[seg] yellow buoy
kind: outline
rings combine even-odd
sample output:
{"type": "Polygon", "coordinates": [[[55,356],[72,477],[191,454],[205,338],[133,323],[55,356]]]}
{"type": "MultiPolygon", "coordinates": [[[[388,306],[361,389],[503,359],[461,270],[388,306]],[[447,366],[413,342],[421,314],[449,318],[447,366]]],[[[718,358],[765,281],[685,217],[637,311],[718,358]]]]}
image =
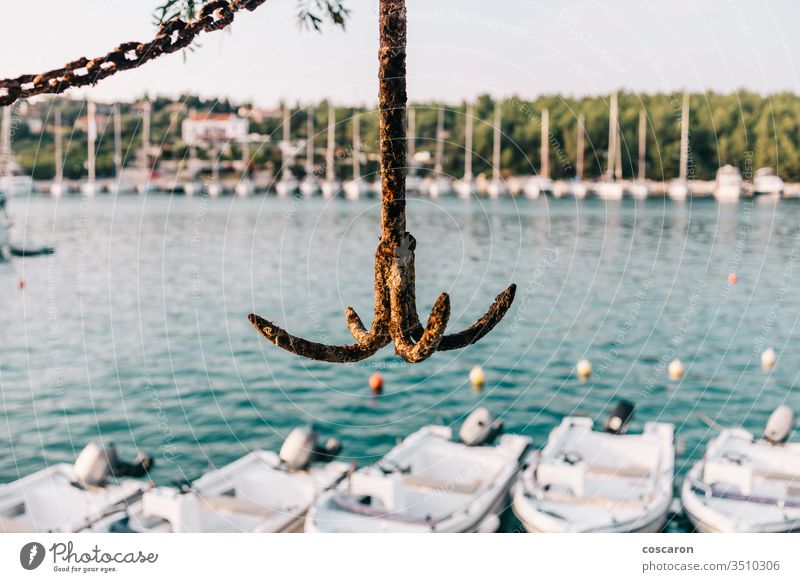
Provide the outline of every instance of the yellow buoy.
{"type": "Polygon", "coordinates": [[[777,354],[774,349],[770,347],[764,351],[761,355],[761,362],[763,369],[768,370],[772,369],[776,362],[777,358],[777,354]]]}
{"type": "Polygon", "coordinates": [[[684,375],[685,371],[684,366],[680,359],[675,358],[669,365],[668,368],[668,375],[671,380],[680,380],[684,375]]]}
{"type": "Polygon", "coordinates": [[[480,387],[484,385],[485,381],[485,373],[481,366],[474,366],[471,370],[469,374],[469,378],[471,383],[474,387],[480,387]]]}
{"type": "Polygon", "coordinates": [[[592,364],[588,359],[584,358],[579,360],[576,366],[576,372],[579,378],[583,379],[587,379],[591,375],[592,371],[592,364]]]}

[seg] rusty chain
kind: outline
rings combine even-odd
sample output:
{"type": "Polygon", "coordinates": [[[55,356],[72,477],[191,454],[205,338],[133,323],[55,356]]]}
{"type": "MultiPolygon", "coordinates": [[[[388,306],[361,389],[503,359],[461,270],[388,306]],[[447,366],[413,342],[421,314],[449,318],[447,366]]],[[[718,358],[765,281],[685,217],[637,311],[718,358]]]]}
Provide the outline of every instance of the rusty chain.
{"type": "Polygon", "coordinates": [[[155,37],[149,42],[124,42],[106,55],[90,59],[83,57],[70,62],[62,67],[39,74],[26,74],[13,78],[0,80],[0,106],[8,106],[21,99],[42,94],[59,94],[71,88],[82,87],[92,85],[121,71],[135,69],[156,58],[188,47],[201,32],[209,32],[223,29],[233,22],[235,14],[244,9],[252,12],[267,0],[214,0],[203,6],[197,19],[190,23],[178,18],[162,23],[155,37]]]}

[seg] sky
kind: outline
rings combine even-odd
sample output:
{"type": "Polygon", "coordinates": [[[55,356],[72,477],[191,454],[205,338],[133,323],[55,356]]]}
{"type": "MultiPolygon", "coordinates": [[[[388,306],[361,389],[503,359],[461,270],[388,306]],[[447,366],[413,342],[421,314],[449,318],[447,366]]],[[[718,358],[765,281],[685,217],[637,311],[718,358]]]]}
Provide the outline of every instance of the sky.
{"type": "MultiPolygon", "coordinates": [[[[411,99],[455,102],[481,95],[536,97],[542,94],[597,95],[620,89],[651,92],[680,90],[728,92],[744,89],[762,93],[782,91],[800,92],[800,36],[795,31],[800,15],[798,0],[539,0],[409,0],[408,90],[411,99]]],[[[226,97],[270,107],[282,100],[305,102],[328,98],[339,104],[375,104],[377,92],[377,0],[344,0],[352,14],[346,30],[327,30],[322,34],[297,28],[297,0],[268,0],[258,11],[240,13],[229,31],[204,34],[194,53],[167,55],[137,70],[121,73],[86,91],[72,92],[77,96],[91,95],[95,100],[129,100],[143,94],[175,96],[188,92],[208,97],[226,97]]],[[[99,56],[124,41],[150,39],[154,33],[153,11],[159,0],[0,0],[0,77],[44,71],[81,56],[99,56]]]]}

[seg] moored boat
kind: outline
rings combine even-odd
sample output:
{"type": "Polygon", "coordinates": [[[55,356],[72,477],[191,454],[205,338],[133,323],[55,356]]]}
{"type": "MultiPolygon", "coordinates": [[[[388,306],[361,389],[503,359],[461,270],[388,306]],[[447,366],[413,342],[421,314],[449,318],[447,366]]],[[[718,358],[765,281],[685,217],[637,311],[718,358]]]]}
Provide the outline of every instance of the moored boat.
{"type": "Polygon", "coordinates": [[[318,445],[316,432],[309,428],[296,428],[289,434],[279,453],[261,450],[254,451],[228,465],[209,472],[182,488],[158,487],[145,493],[140,502],[130,507],[126,515],[110,526],[111,531],[120,532],[194,533],[211,532],[291,532],[301,530],[305,514],[318,495],[339,483],[351,469],[349,464],[332,460],[341,448],[336,440],[331,439],[323,446],[318,445]]]}
{"type": "Polygon", "coordinates": [[[594,431],[592,419],[583,417],[567,417],[551,432],[544,450],[530,457],[513,490],[513,510],[528,532],[658,532],[665,523],[672,498],[672,483],[674,468],[673,424],[646,422],[642,434],[627,434],[627,427],[633,413],[633,404],[622,400],[606,422],[604,431],[594,431]]]}
{"type": "Polygon", "coordinates": [[[78,532],[85,531],[102,532],[107,530],[108,523],[123,515],[127,507],[138,501],[151,484],[127,477],[143,477],[152,465],[152,460],[141,455],[133,464],[119,461],[114,445],[104,446],[91,442],[81,452],[73,466],[67,463],[55,464],[11,483],[0,485],[0,532],[78,532]]]}
{"type": "Polygon", "coordinates": [[[784,532],[800,530],[800,443],[786,442],[794,427],[794,413],[786,406],[781,406],[773,412],[766,426],[763,438],[756,440],[750,432],[740,428],[722,430],[709,444],[703,459],[692,467],[683,483],[681,498],[686,513],[697,530],[703,532],[784,532]]]}
{"type": "Polygon", "coordinates": [[[378,462],[354,472],[334,490],[322,495],[309,512],[305,527],[307,532],[492,532],[500,526],[499,515],[505,506],[509,489],[530,442],[527,437],[515,435],[500,435],[502,427],[485,408],[478,408],[467,418],[459,433],[461,442],[453,441],[451,428],[444,426],[426,426],[406,438],[378,462]]]}

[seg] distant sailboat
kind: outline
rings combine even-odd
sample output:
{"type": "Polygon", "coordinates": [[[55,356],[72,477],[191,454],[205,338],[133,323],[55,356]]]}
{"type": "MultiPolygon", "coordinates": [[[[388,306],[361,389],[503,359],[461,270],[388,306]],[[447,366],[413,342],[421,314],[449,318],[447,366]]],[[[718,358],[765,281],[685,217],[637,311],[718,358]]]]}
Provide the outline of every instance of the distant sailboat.
{"type": "Polygon", "coordinates": [[[276,192],[279,197],[288,197],[297,193],[299,189],[299,184],[292,174],[291,167],[294,161],[294,150],[291,141],[291,123],[289,107],[283,106],[283,121],[282,128],[283,134],[280,149],[282,156],[281,178],[275,185],[276,192]]]}
{"type": "Polygon", "coordinates": [[[83,195],[89,197],[93,196],[97,193],[96,174],[96,140],[97,136],[96,111],[96,105],[93,101],[89,101],[87,107],[87,179],[81,186],[81,191],[83,195]]]}
{"type": "Polygon", "coordinates": [[[453,192],[451,180],[443,175],[443,166],[445,135],[444,125],[445,111],[443,107],[439,107],[437,115],[436,142],[435,158],[433,175],[428,185],[428,195],[432,198],[436,198],[449,195],[453,192]]]}
{"type": "Polygon", "coordinates": [[[137,193],[144,194],[150,192],[153,188],[151,182],[151,173],[152,167],[150,159],[151,147],[151,115],[152,105],[148,100],[144,100],[142,107],[142,143],[139,162],[140,166],[140,181],[136,186],[137,193]]]}
{"type": "Polygon", "coordinates": [[[2,121],[0,124],[0,189],[6,197],[25,195],[31,194],[33,188],[33,183],[31,177],[21,173],[19,166],[15,161],[12,146],[11,106],[7,106],[3,108],[2,121]]]}
{"type": "Polygon", "coordinates": [[[218,142],[215,139],[211,153],[212,161],[212,172],[211,179],[206,183],[205,188],[208,196],[216,198],[223,194],[223,188],[220,179],[220,171],[219,167],[221,154],[218,142]]]}
{"type": "Polygon", "coordinates": [[[576,173],[575,178],[558,181],[554,189],[554,195],[557,197],[572,196],[581,199],[586,197],[588,192],[587,186],[583,179],[584,171],[585,143],[585,116],[582,112],[578,117],[577,123],[576,148],[576,173]]]}
{"type": "Polygon", "coordinates": [[[602,182],[597,186],[597,196],[606,200],[621,200],[625,191],[620,181],[622,177],[621,164],[621,156],[620,133],[618,114],[618,99],[617,92],[611,95],[609,126],[609,139],[607,157],[608,166],[606,175],[602,182]]]}
{"type": "Polygon", "coordinates": [[[492,178],[487,190],[489,197],[494,198],[504,197],[509,195],[509,191],[501,176],[501,140],[502,136],[501,131],[501,104],[499,101],[495,105],[494,120],[493,147],[492,178]]]}
{"type": "Polygon", "coordinates": [[[415,194],[420,194],[423,188],[423,184],[421,179],[417,174],[417,168],[415,160],[416,150],[415,152],[416,138],[416,120],[415,109],[412,107],[408,107],[407,114],[407,162],[408,170],[406,180],[406,188],[407,192],[415,194]]]}
{"type": "Polygon", "coordinates": [[[477,194],[477,187],[473,175],[473,135],[474,107],[472,103],[468,103],[466,107],[465,125],[464,172],[463,178],[455,183],[455,188],[461,198],[468,199],[477,194]]]}
{"type": "Polygon", "coordinates": [[[688,173],[689,135],[689,96],[688,92],[684,92],[681,113],[681,137],[680,146],[679,177],[671,181],[668,188],[668,195],[671,199],[681,201],[686,199],[690,192],[687,179],[688,173]]]}
{"type": "Polygon", "coordinates": [[[135,191],[134,187],[123,180],[123,165],[121,115],[120,104],[115,104],[113,112],[114,136],[114,151],[113,158],[115,170],[114,179],[109,186],[110,192],[115,194],[128,193],[135,191]]]}
{"type": "Polygon", "coordinates": [[[242,174],[240,180],[235,186],[235,195],[242,197],[246,197],[252,195],[254,191],[254,185],[250,176],[250,166],[251,162],[250,153],[250,136],[246,134],[241,141],[242,153],[242,174]]]}
{"type": "Polygon", "coordinates": [[[523,190],[526,197],[534,199],[539,197],[545,194],[552,193],[554,189],[552,180],[550,178],[549,153],[550,134],[549,125],[549,110],[545,108],[541,112],[540,133],[540,166],[538,175],[531,178],[526,182],[523,190]]]}
{"type": "Polygon", "coordinates": [[[352,161],[353,175],[351,180],[345,183],[344,188],[346,198],[350,200],[356,200],[367,194],[367,187],[361,177],[360,166],[361,145],[360,130],[360,113],[354,112],[352,120],[352,129],[353,133],[351,157],[352,161]]]}
{"type": "Polygon", "coordinates": [[[325,163],[326,177],[321,186],[322,195],[326,199],[330,199],[338,195],[341,190],[341,182],[336,178],[335,167],[335,143],[336,135],[335,106],[329,100],[328,107],[328,117],[327,138],[325,163]]]}
{"type": "Polygon", "coordinates": [[[631,184],[631,193],[634,198],[640,199],[644,199],[648,197],[650,193],[650,189],[646,179],[646,139],[647,135],[646,114],[645,110],[641,108],[639,119],[639,134],[637,179],[631,184]]]}
{"type": "Polygon", "coordinates": [[[59,197],[65,193],[66,189],[64,184],[63,167],[63,142],[62,111],[60,106],[55,108],[54,113],[54,120],[55,124],[54,135],[54,153],[55,175],[49,189],[50,193],[53,197],[59,197]]]}
{"type": "Polygon", "coordinates": [[[318,194],[320,190],[319,182],[317,178],[314,174],[315,169],[314,158],[314,135],[315,131],[314,112],[313,107],[309,107],[307,111],[307,132],[305,146],[306,151],[305,158],[305,176],[300,186],[300,188],[304,196],[312,196],[318,194]]]}
{"type": "Polygon", "coordinates": [[[183,185],[183,190],[186,196],[193,196],[199,194],[203,191],[203,183],[198,179],[199,169],[199,163],[197,156],[196,146],[193,142],[189,147],[189,158],[187,166],[187,180],[183,185]]]}

